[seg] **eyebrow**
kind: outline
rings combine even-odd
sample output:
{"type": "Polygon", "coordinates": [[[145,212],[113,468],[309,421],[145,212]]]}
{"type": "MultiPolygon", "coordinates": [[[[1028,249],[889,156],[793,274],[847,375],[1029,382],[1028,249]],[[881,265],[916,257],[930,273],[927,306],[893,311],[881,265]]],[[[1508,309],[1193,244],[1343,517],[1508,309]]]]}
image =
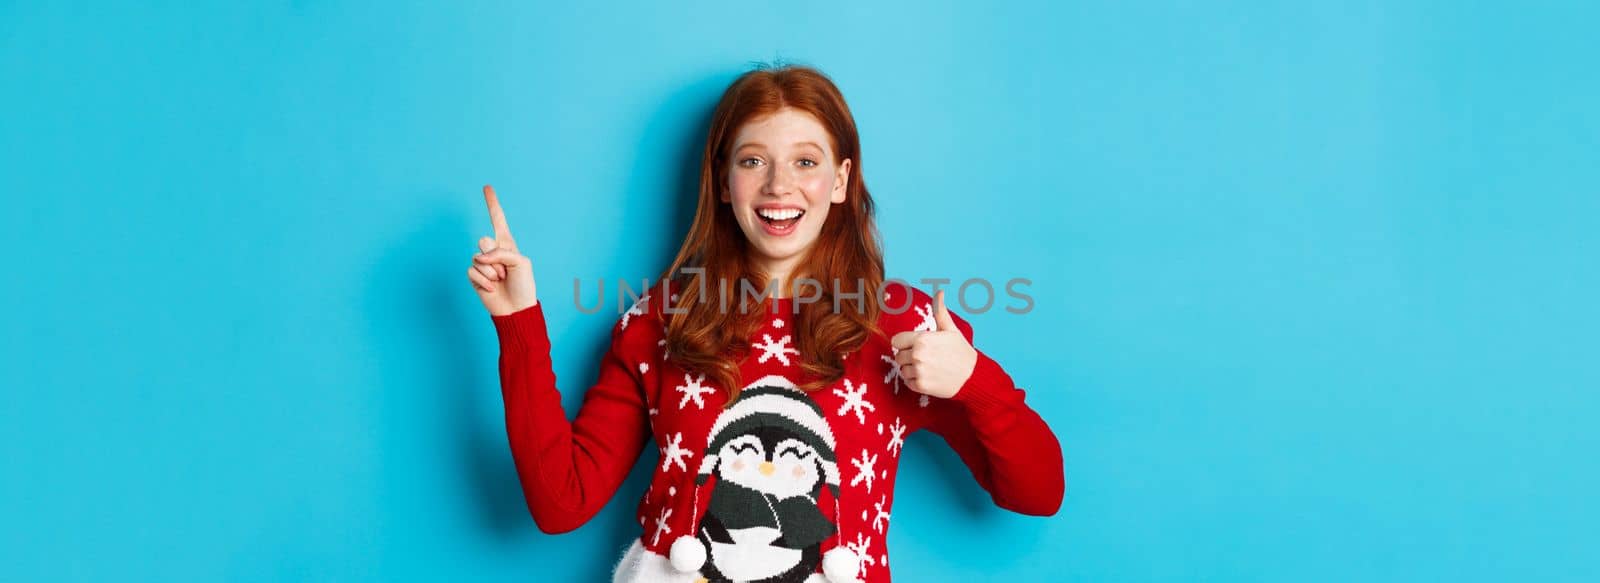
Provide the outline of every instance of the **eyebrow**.
{"type": "MultiPolygon", "coordinates": [[[[735,151],[750,147],[756,147],[765,149],[766,147],[764,144],[756,142],[751,142],[740,145],[735,151]]],[[[825,151],[818,143],[806,141],[808,142],[798,142],[793,145],[798,146],[810,146],[820,151],[825,151]]]]}

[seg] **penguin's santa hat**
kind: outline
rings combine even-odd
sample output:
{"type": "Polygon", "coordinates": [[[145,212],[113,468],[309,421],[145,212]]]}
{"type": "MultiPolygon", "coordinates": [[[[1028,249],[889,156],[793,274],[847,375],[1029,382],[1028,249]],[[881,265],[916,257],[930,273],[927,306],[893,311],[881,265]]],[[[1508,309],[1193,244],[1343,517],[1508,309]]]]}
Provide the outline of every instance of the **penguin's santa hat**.
{"type": "MultiPolygon", "coordinates": [[[[719,415],[711,428],[707,446],[695,480],[690,534],[680,535],[672,544],[669,552],[671,565],[680,572],[697,572],[705,563],[707,549],[694,535],[699,532],[699,490],[708,480],[719,462],[718,451],[731,439],[760,427],[781,427],[805,442],[819,455],[823,481],[832,496],[836,531],[842,526],[839,509],[840,476],[835,451],[835,440],[820,408],[793,382],[781,375],[767,375],[742,389],[738,398],[719,415]]],[[[831,583],[855,583],[861,561],[854,551],[841,543],[823,554],[822,572],[831,583]]]]}

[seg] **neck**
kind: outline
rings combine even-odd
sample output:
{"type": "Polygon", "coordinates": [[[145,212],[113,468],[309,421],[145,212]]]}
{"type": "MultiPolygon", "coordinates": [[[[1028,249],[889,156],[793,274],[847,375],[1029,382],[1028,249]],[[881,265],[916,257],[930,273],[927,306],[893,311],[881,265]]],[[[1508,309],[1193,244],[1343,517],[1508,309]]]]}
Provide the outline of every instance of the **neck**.
{"type": "Polygon", "coordinates": [[[762,272],[766,274],[769,282],[775,283],[774,297],[781,298],[789,298],[793,292],[791,279],[800,261],[797,257],[783,260],[766,260],[760,266],[762,272]]]}

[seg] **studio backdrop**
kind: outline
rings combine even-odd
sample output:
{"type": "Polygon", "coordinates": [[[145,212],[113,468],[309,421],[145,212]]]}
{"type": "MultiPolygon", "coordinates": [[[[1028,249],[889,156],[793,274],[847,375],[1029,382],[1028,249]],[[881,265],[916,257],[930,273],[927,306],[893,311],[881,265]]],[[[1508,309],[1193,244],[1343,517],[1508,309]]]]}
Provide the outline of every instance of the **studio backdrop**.
{"type": "Polygon", "coordinates": [[[569,416],[591,383],[617,310],[585,315],[573,305],[572,282],[632,281],[658,276],[686,232],[709,113],[723,87],[759,62],[809,64],[833,77],[860,125],[863,177],[876,199],[890,277],[1028,281],[1029,310],[1003,293],[986,313],[951,307],[974,325],[976,346],[1003,364],[1059,438],[1065,458],[1066,500],[1053,517],[1024,516],[996,507],[943,440],[924,432],[905,443],[890,539],[897,581],[1580,581],[1596,577],[1600,296],[1600,89],[1593,3],[1307,2],[378,3],[334,0],[258,3],[0,2],[0,230],[7,276],[0,409],[0,579],[18,581],[602,581],[639,525],[631,514],[659,452],[653,442],[610,504],[581,530],[552,537],[538,531],[523,501],[505,435],[494,329],[462,271],[491,227],[478,188],[493,183],[537,276],[569,416]]]}

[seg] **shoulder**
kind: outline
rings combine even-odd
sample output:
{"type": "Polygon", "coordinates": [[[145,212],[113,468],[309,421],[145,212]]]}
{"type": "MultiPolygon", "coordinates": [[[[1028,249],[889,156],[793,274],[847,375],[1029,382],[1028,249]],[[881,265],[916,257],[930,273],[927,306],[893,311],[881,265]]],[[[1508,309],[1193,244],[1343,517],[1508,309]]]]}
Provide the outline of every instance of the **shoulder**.
{"type": "MultiPolygon", "coordinates": [[[[889,337],[902,332],[911,331],[937,331],[937,324],[934,314],[934,296],[920,288],[900,280],[890,280],[885,283],[880,305],[881,311],[879,321],[880,329],[889,337]]],[[[962,318],[951,310],[952,319],[968,338],[971,338],[971,326],[962,318]]],[[[946,308],[950,307],[950,292],[946,291],[946,308]]]]}
{"type": "Polygon", "coordinates": [[[914,307],[931,303],[931,296],[922,290],[902,280],[892,279],[885,281],[881,304],[884,313],[892,316],[910,314],[914,313],[914,307]]]}
{"type": "Polygon", "coordinates": [[[617,318],[613,326],[613,334],[620,338],[625,337],[632,338],[646,336],[652,341],[664,335],[664,328],[669,306],[677,307],[678,285],[657,283],[646,289],[629,292],[622,289],[616,289],[615,302],[606,302],[604,308],[616,310],[617,318]]]}

